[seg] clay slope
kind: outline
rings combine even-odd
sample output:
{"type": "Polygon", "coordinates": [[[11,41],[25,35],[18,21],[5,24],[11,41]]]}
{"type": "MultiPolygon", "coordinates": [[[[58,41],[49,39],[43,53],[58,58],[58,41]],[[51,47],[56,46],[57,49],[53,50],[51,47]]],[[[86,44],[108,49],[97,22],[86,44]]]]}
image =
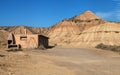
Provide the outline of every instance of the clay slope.
{"type": "Polygon", "coordinates": [[[120,24],[114,23],[108,23],[110,22],[96,26],[93,27],[89,29],[84,31],[79,35],[72,37],[70,38],[72,38],[71,43],[72,41],[71,46],[75,46],[73,45],[80,47],[80,46],[83,47],[94,47],[101,43],[105,44],[106,45],[120,45],[120,38],[119,40],[120,36],[120,24]],[[75,38],[77,39],[74,39],[75,38]]]}
{"type": "Polygon", "coordinates": [[[28,28],[24,26],[15,26],[17,27],[10,28],[9,31],[10,33],[17,34],[33,34],[34,32],[28,28]]]}
{"type": "Polygon", "coordinates": [[[97,19],[101,19],[92,12],[88,10],[88,11],[85,12],[75,17],[74,18],[74,19],[81,20],[88,20],[97,19]]]}
{"type": "Polygon", "coordinates": [[[52,44],[56,45],[60,45],[58,46],[63,45],[70,42],[70,37],[73,35],[79,34],[80,32],[80,31],[77,25],[73,22],[64,20],[64,21],[61,22],[56,25],[51,27],[49,30],[49,31],[48,35],[50,39],[49,40],[50,44],[54,45],[52,44]]]}
{"type": "Polygon", "coordinates": [[[0,27],[0,28],[12,33],[19,34],[25,34],[25,28],[27,32],[29,34],[38,34],[47,35],[48,29],[49,28],[37,28],[24,26],[9,26],[5,27],[0,27]]]}
{"type": "Polygon", "coordinates": [[[84,14],[79,15],[67,20],[63,20],[63,21],[55,25],[50,28],[48,36],[50,37],[50,45],[51,43],[56,44],[60,46],[62,46],[67,45],[71,43],[71,39],[75,39],[74,35],[75,36],[76,36],[81,33],[85,30],[89,29],[89,28],[102,24],[106,23],[105,22],[105,21],[101,19],[94,14],[90,11],[87,11],[83,13],[84,14]]]}
{"type": "Polygon", "coordinates": [[[46,35],[47,37],[48,29],[49,28],[31,28],[32,31],[37,34],[46,35]]]}
{"type": "Polygon", "coordinates": [[[0,48],[2,48],[6,46],[7,42],[7,38],[9,33],[8,32],[4,30],[0,30],[0,48]]]}
{"type": "Polygon", "coordinates": [[[87,11],[83,13],[70,19],[69,20],[76,23],[80,29],[82,31],[90,28],[91,27],[101,24],[105,23],[107,21],[105,21],[97,16],[92,12],[91,11],[87,11]]]}

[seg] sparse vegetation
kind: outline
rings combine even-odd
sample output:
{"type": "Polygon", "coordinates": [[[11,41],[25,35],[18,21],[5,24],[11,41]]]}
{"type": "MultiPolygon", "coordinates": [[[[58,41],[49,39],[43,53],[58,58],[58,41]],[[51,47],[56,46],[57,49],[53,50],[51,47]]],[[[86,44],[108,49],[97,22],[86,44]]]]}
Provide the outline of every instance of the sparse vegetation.
{"type": "Polygon", "coordinates": [[[13,52],[24,51],[20,48],[21,49],[12,48],[5,51],[11,52],[13,52]]]}
{"type": "Polygon", "coordinates": [[[115,51],[116,52],[120,52],[120,46],[112,45],[105,45],[102,43],[99,44],[95,47],[97,48],[107,50],[115,51]]]}
{"type": "Polygon", "coordinates": [[[41,45],[36,49],[45,50],[47,49],[42,45],[41,45]]]}

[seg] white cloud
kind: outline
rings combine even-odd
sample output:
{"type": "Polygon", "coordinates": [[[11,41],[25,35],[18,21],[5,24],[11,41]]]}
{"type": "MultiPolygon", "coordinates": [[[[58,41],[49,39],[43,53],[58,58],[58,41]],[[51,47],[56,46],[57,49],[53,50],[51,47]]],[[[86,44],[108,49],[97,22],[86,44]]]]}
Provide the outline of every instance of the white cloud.
{"type": "Polygon", "coordinates": [[[101,18],[108,20],[112,20],[116,21],[114,20],[120,21],[120,10],[115,10],[117,11],[105,12],[96,12],[95,14],[101,18]]]}
{"type": "Polygon", "coordinates": [[[106,19],[112,17],[113,13],[114,12],[96,12],[95,14],[101,18],[106,19]]]}
{"type": "Polygon", "coordinates": [[[120,20],[120,0],[112,0],[118,3],[116,3],[117,5],[114,11],[114,16],[115,14],[116,19],[120,20]]]}
{"type": "Polygon", "coordinates": [[[116,13],[116,17],[119,21],[120,20],[120,11],[116,13]]]}
{"type": "Polygon", "coordinates": [[[95,14],[101,18],[108,20],[115,20],[120,21],[120,0],[111,0],[115,2],[116,2],[116,7],[112,10],[108,12],[96,12],[95,14]]]}

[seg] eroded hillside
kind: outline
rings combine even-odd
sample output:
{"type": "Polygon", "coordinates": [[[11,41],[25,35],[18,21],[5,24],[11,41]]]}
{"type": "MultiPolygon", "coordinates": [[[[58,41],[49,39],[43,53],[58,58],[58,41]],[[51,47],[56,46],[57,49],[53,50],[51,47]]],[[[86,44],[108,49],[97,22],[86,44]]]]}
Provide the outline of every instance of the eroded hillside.
{"type": "Polygon", "coordinates": [[[3,32],[0,32],[0,34],[3,34],[0,37],[0,42],[5,41],[7,41],[7,36],[9,33],[20,34],[25,34],[23,33],[27,32],[27,34],[39,34],[44,35],[49,37],[49,45],[54,46],[61,46],[78,47],[84,46],[87,47],[95,47],[97,44],[102,43],[108,45],[106,44],[115,45],[120,45],[119,34],[120,23],[114,22],[108,22],[102,19],[97,16],[92,12],[91,11],[87,11],[81,14],[76,16],[69,19],[63,20],[55,25],[52,26],[48,28],[37,28],[22,26],[14,26],[8,27],[10,26],[4,27],[0,27],[0,29],[5,31],[5,35],[3,32]]]}
{"type": "Polygon", "coordinates": [[[95,26],[99,26],[98,25],[106,23],[107,22],[97,16],[93,13],[91,11],[87,11],[83,13],[79,15],[74,17],[67,20],[63,20],[63,21],[51,27],[48,35],[50,37],[50,41],[49,39],[51,45],[66,46],[70,45],[71,43],[76,42],[75,44],[71,45],[72,46],[76,46],[76,44],[77,44],[82,41],[76,40],[78,36],[79,37],[82,35],[80,35],[83,31],[95,26]]]}

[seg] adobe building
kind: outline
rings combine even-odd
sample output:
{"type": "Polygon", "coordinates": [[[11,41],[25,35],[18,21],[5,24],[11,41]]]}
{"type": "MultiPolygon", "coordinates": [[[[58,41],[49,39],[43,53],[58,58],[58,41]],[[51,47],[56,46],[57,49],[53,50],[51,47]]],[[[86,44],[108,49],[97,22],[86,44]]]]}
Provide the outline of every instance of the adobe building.
{"type": "Polygon", "coordinates": [[[11,33],[10,34],[8,38],[8,48],[12,47],[16,47],[20,48],[18,47],[23,48],[37,48],[41,46],[46,48],[47,46],[48,48],[48,40],[49,38],[45,36],[38,34],[34,34],[28,29],[22,26],[17,28],[11,33]],[[22,31],[22,33],[19,32],[22,31]]]}
{"type": "Polygon", "coordinates": [[[42,35],[37,34],[33,34],[25,35],[16,34],[14,35],[15,39],[15,42],[18,46],[18,43],[21,47],[22,48],[39,48],[37,47],[42,46],[47,47],[48,45],[48,37],[46,37],[42,35]]]}

